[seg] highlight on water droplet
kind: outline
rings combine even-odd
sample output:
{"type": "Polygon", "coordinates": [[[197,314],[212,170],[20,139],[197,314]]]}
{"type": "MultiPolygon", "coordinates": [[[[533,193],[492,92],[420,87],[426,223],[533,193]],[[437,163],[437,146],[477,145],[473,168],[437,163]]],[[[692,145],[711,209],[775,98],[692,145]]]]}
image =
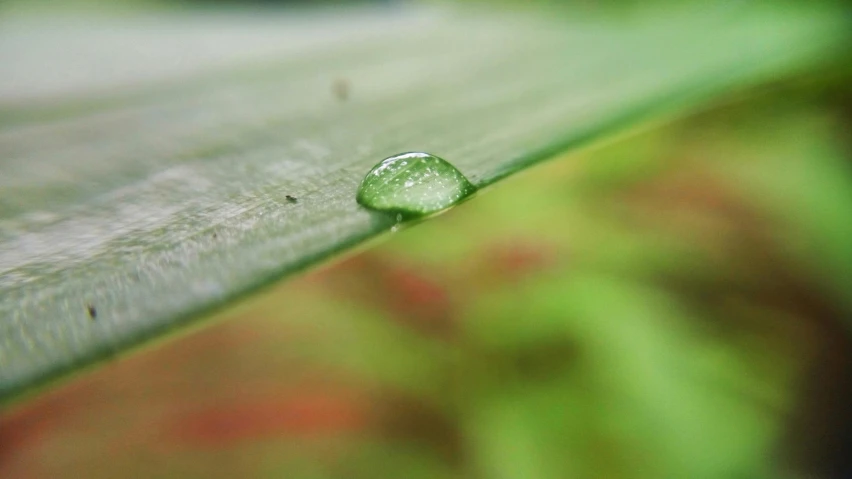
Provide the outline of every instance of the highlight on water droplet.
{"type": "Polygon", "coordinates": [[[367,174],[359,187],[356,198],[359,204],[374,210],[396,213],[398,219],[409,219],[433,214],[451,207],[473,194],[477,190],[458,169],[442,158],[424,152],[410,152],[397,155],[384,159],[367,174]]]}

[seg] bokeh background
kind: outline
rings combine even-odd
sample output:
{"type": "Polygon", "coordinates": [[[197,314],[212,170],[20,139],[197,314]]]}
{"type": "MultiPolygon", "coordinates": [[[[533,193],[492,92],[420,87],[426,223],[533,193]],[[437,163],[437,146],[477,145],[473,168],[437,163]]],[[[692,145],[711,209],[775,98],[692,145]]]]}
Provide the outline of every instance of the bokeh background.
{"type": "MultiPolygon", "coordinates": [[[[622,138],[557,158],[481,192],[478,197],[435,219],[387,236],[377,246],[335,261],[272,288],[218,316],[213,323],[80,376],[57,389],[0,414],[0,478],[86,477],[489,478],[852,478],[852,347],[852,70],[843,63],[728,96],[687,118],[632,132],[622,138]]],[[[147,8],[156,3],[79,1],[79,8],[147,8]]],[[[186,2],[180,8],[214,8],[228,1],[186,2]]],[[[10,1],[14,8],[36,8],[10,1]]]]}

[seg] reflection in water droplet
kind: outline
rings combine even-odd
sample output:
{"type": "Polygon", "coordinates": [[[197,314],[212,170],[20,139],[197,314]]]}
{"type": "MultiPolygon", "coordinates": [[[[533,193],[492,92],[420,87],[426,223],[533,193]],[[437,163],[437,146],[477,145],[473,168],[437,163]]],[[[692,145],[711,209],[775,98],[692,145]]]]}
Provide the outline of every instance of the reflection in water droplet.
{"type": "Polygon", "coordinates": [[[375,210],[396,213],[398,222],[403,219],[419,217],[435,213],[451,207],[474,193],[476,189],[460,171],[442,158],[422,152],[412,152],[389,157],[378,164],[366,175],[359,188],[356,199],[361,205],[375,210]]]}

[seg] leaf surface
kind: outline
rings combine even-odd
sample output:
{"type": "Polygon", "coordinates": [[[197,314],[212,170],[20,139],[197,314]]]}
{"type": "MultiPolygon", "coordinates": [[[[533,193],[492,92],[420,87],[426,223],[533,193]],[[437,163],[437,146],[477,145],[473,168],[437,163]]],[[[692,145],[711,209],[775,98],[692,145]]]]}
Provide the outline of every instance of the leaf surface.
{"type": "Polygon", "coordinates": [[[390,230],[395,218],[363,209],[355,201],[357,186],[370,168],[385,157],[405,151],[427,151],[449,160],[480,188],[547,158],[661,115],[679,113],[716,95],[815,67],[844,46],[847,30],[834,11],[750,7],[662,11],[626,18],[539,16],[520,12],[459,11],[417,7],[352,9],[342,12],[162,14],[111,18],[5,18],[0,34],[0,401],[172,331],[261,287],[390,230]]]}

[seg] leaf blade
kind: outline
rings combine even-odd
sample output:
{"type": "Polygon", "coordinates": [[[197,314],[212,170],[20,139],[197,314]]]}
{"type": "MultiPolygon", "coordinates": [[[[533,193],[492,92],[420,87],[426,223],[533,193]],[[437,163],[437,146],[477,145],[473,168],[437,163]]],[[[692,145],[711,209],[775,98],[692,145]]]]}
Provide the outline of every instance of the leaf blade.
{"type": "Polygon", "coordinates": [[[830,14],[771,11],[689,13],[672,22],[653,19],[631,23],[562,21],[413,9],[409,11],[365,11],[352,18],[310,17],[302,30],[289,18],[218,18],[181,32],[186,18],[168,18],[166,33],[149,25],[103,23],[91,38],[63,23],[80,51],[94,51],[69,81],[48,76],[65,51],[50,33],[27,27],[13,30],[0,55],[19,74],[0,86],[0,401],[175,329],[255,290],[388,230],[395,219],[363,210],[354,202],[357,185],[376,161],[401,151],[424,150],[447,158],[481,188],[548,157],[660,114],[681,110],[734,87],[747,86],[813,65],[843,42],[842,30],[830,14]],[[185,41],[189,65],[154,64],[183,57],[162,52],[185,41]],[[114,59],[116,70],[92,85],[88,72],[102,68],[104,59],[114,59]],[[41,53],[49,61],[28,63],[40,54],[24,48],[36,38],[57,49],[41,53]],[[135,42],[165,56],[116,56],[135,42]],[[341,103],[329,89],[341,77],[351,86],[350,98],[341,103]],[[230,40],[240,47],[204,56],[204,50],[230,40]],[[88,316],[89,304],[97,308],[97,319],[88,316]],[[279,21],[295,31],[280,34],[279,21]],[[242,54],[253,45],[261,52],[242,54]]]}

